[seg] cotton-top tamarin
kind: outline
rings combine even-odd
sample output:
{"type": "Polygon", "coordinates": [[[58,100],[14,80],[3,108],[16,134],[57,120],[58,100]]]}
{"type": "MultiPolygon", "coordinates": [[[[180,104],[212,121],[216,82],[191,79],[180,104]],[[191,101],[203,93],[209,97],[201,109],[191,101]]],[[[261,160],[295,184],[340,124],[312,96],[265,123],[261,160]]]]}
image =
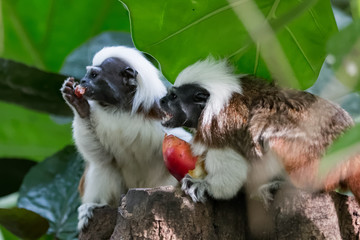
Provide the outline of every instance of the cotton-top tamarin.
{"type": "Polygon", "coordinates": [[[199,61],[183,70],[178,76],[174,85],[160,102],[161,107],[165,114],[162,123],[165,127],[176,127],[183,126],[193,129],[195,133],[192,144],[192,151],[194,155],[202,155],[205,160],[205,167],[208,174],[204,179],[194,179],[187,175],[182,182],[182,189],[196,201],[206,201],[207,194],[216,199],[228,199],[234,197],[243,185],[249,191],[256,194],[265,185],[277,178],[289,176],[290,180],[295,186],[308,189],[319,189],[331,190],[340,185],[349,187],[359,201],[360,199],[360,160],[359,155],[341,163],[322,178],[317,177],[319,163],[328,146],[347,129],[353,125],[353,121],[347,112],[337,105],[304,91],[282,89],[275,85],[252,76],[234,74],[234,70],[224,61],[219,61],[209,58],[203,61],[199,61]]]}
{"type": "Polygon", "coordinates": [[[161,150],[164,133],[160,122],[158,102],[166,93],[166,89],[160,79],[158,71],[138,50],[121,46],[104,48],[95,55],[92,62],[92,66],[87,67],[87,72],[80,82],[80,88],[79,92],[73,78],[67,79],[64,83],[61,91],[66,102],[72,109],[74,113],[73,128],[73,137],[78,150],[86,161],[86,168],[79,187],[82,203],[79,209],[79,221],[78,226],[80,230],[86,226],[94,208],[106,205],[117,206],[121,197],[129,188],[152,187],[163,185],[174,185],[178,182],[169,174],[164,164],[161,150]]]}

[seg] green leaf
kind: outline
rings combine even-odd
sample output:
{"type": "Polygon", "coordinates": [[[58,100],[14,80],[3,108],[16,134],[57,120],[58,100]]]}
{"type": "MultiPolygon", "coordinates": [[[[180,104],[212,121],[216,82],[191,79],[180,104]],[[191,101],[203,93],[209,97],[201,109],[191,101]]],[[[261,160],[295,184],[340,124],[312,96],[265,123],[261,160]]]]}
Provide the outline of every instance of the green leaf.
{"type": "Polygon", "coordinates": [[[328,60],[331,62],[335,72],[336,77],[343,83],[351,89],[359,91],[360,89],[360,19],[357,19],[352,23],[331,38],[328,43],[327,48],[330,55],[328,60]]]}
{"type": "Polygon", "coordinates": [[[71,51],[91,37],[95,36],[104,31],[129,31],[129,21],[127,12],[121,3],[115,0],[106,0],[102,1],[92,0],[79,0],[75,1],[69,0],[56,1],[52,0],[44,0],[40,1],[34,0],[6,0],[1,2],[2,6],[2,17],[4,20],[0,26],[1,31],[0,34],[0,56],[6,58],[32,65],[44,70],[49,70],[53,72],[58,72],[65,58],[71,51]]]}
{"type": "Polygon", "coordinates": [[[79,198],[79,194],[77,189],[80,178],[83,172],[83,162],[76,150],[73,146],[68,146],[56,154],[48,158],[31,169],[25,178],[20,191],[18,206],[24,208],[28,209],[37,213],[48,220],[50,224],[48,234],[52,234],[59,239],[72,239],[76,237],[77,233],[76,229],[77,223],[77,209],[80,203],[79,198]]]}
{"type": "Polygon", "coordinates": [[[16,159],[4,158],[0,158],[0,166],[1,164],[0,173],[0,197],[10,194],[19,190],[19,188],[25,175],[29,170],[32,167],[36,164],[36,162],[25,159],[16,159]]]}
{"type": "Polygon", "coordinates": [[[354,19],[359,19],[360,17],[360,4],[359,0],[350,0],[351,11],[354,19]]]}
{"type": "Polygon", "coordinates": [[[0,224],[7,228],[11,232],[17,236],[24,239],[37,239],[46,233],[48,228],[49,228],[49,224],[47,220],[39,215],[33,212],[26,209],[20,208],[16,208],[8,209],[0,208],[0,224]]]}
{"type": "Polygon", "coordinates": [[[326,173],[338,163],[343,160],[347,160],[348,159],[355,154],[360,154],[360,122],[353,127],[345,132],[342,136],[337,139],[327,151],[326,156],[322,159],[320,168],[322,172],[326,173]]]}
{"type": "MultiPolygon", "coordinates": [[[[19,238],[13,234],[5,228],[0,225],[0,233],[3,237],[2,239],[7,240],[20,240],[20,238],[19,238]]],[[[1,239],[1,236],[0,238],[1,239]]]]}
{"type": "Polygon", "coordinates": [[[90,40],[79,47],[68,56],[62,69],[62,71],[65,75],[50,73],[13,61],[0,58],[0,100],[15,103],[26,107],[32,109],[57,115],[68,116],[73,116],[72,112],[61,96],[60,88],[67,76],[74,76],[79,78],[83,77],[86,71],[85,67],[91,64],[91,60],[95,53],[105,46],[120,45],[125,45],[132,46],[130,33],[106,32],[90,40]]]}
{"type": "Polygon", "coordinates": [[[49,115],[28,110],[21,107],[0,102],[0,112],[4,113],[0,119],[0,157],[11,158],[24,158],[39,161],[52,154],[58,151],[65,146],[72,143],[71,128],[71,124],[61,125],[54,122],[49,115]]]}
{"type": "MultiPolygon", "coordinates": [[[[190,64],[211,54],[215,56],[227,57],[238,66],[239,72],[255,74],[266,78],[270,78],[269,70],[266,65],[260,54],[264,53],[261,49],[268,49],[272,46],[262,44],[262,40],[274,36],[260,35],[264,25],[255,25],[256,29],[246,29],[244,25],[248,27],[253,19],[249,19],[246,23],[240,21],[235,11],[243,8],[245,12],[249,9],[243,7],[252,1],[227,1],[223,0],[217,1],[199,0],[201,1],[183,0],[168,1],[164,0],[156,0],[152,1],[142,0],[135,1],[123,0],[130,12],[133,40],[137,48],[151,54],[160,62],[163,73],[172,83],[180,71],[190,64]],[[257,39],[252,36],[256,43],[251,42],[248,31],[256,33],[257,39]]],[[[275,39],[285,57],[278,61],[290,65],[289,72],[293,71],[298,82],[290,82],[290,85],[297,86],[303,89],[307,88],[313,84],[317,77],[325,56],[325,44],[330,35],[337,30],[330,3],[326,0],[320,0],[314,5],[305,6],[298,1],[292,0],[285,1],[273,0],[257,0],[257,6],[263,19],[267,19],[269,24],[277,31],[275,39]],[[296,13],[299,8],[299,16],[294,19],[288,13],[296,13]]],[[[271,68],[271,72],[277,71],[271,68]]],[[[274,53],[273,58],[277,57],[274,53]]]]}
{"type": "MultiPolygon", "coordinates": [[[[13,234],[0,225],[0,239],[9,240],[22,240],[18,237],[17,237],[13,234]],[[1,233],[3,237],[2,239],[1,237],[1,233]]],[[[43,235],[43,236],[37,239],[38,240],[52,240],[54,239],[53,236],[47,235],[43,235]]]]}
{"type": "Polygon", "coordinates": [[[0,100],[11,102],[39,111],[51,113],[57,115],[72,116],[72,112],[63,99],[60,92],[60,88],[67,77],[63,75],[45,72],[33,67],[29,67],[23,64],[0,58],[0,100]]]}

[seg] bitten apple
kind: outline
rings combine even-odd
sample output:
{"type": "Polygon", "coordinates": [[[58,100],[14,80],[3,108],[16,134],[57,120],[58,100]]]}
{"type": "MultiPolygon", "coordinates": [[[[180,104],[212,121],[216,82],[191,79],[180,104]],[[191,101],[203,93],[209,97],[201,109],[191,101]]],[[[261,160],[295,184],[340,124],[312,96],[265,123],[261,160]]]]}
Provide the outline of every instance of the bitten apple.
{"type": "Polygon", "coordinates": [[[198,161],[199,156],[193,156],[191,151],[190,144],[172,135],[165,135],[162,148],[163,152],[164,160],[166,166],[171,174],[179,181],[188,173],[193,177],[197,178],[202,177],[206,175],[204,168],[204,161],[198,161]]]}

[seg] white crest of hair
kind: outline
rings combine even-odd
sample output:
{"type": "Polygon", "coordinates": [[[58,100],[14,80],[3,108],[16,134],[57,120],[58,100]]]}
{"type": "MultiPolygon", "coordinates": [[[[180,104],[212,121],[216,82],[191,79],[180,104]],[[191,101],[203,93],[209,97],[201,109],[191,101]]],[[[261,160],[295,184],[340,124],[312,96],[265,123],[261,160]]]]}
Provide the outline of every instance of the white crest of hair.
{"type": "Polygon", "coordinates": [[[130,48],[122,46],[114,46],[112,47],[106,47],[96,53],[93,59],[93,66],[99,66],[102,62],[108,58],[113,57],[118,58],[126,62],[133,68],[138,72],[137,78],[138,86],[134,99],[132,107],[132,113],[136,113],[141,105],[144,111],[149,111],[153,104],[162,97],[166,94],[166,89],[163,83],[161,82],[158,69],[153,66],[143,55],[141,52],[134,48],[130,48]]]}
{"type": "Polygon", "coordinates": [[[178,76],[175,82],[174,86],[178,87],[178,86],[186,84],[197,84],[209,91],[210,95],[208,102],[203,113],[203,124],[209,123],[213,116],[218,114],[228,103],[233,93],[236,92],[241,94],[242,90],[238,80],[239,76],[235,74],[232,67],[228,65],[227,60],[217,60],[210,56],[204,60],[196,62],[183,70],[178,76]]]}

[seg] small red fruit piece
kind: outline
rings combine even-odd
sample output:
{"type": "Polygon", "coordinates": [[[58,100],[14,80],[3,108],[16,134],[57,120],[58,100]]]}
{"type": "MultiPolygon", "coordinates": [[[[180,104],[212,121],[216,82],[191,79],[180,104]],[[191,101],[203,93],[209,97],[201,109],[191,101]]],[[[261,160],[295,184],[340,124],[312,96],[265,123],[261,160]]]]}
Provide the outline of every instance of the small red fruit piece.
{"type": "Polygon", "coordinates": [[[162,148],[164,160],[166,166],[171,174],[179,181],[190,171],[188,170],[194,170],[196,162],[198,158],[197,156],[193,156],[190,148],[190,144],[172,135],[165,135],[162,148]]]}
{"type": "Polygon", "coordinates": [[[79,85],[77,85],[75,89],[75,94],[78,98],[82,98],[85,93],[86,89],[86,88],[79,85]]]}

